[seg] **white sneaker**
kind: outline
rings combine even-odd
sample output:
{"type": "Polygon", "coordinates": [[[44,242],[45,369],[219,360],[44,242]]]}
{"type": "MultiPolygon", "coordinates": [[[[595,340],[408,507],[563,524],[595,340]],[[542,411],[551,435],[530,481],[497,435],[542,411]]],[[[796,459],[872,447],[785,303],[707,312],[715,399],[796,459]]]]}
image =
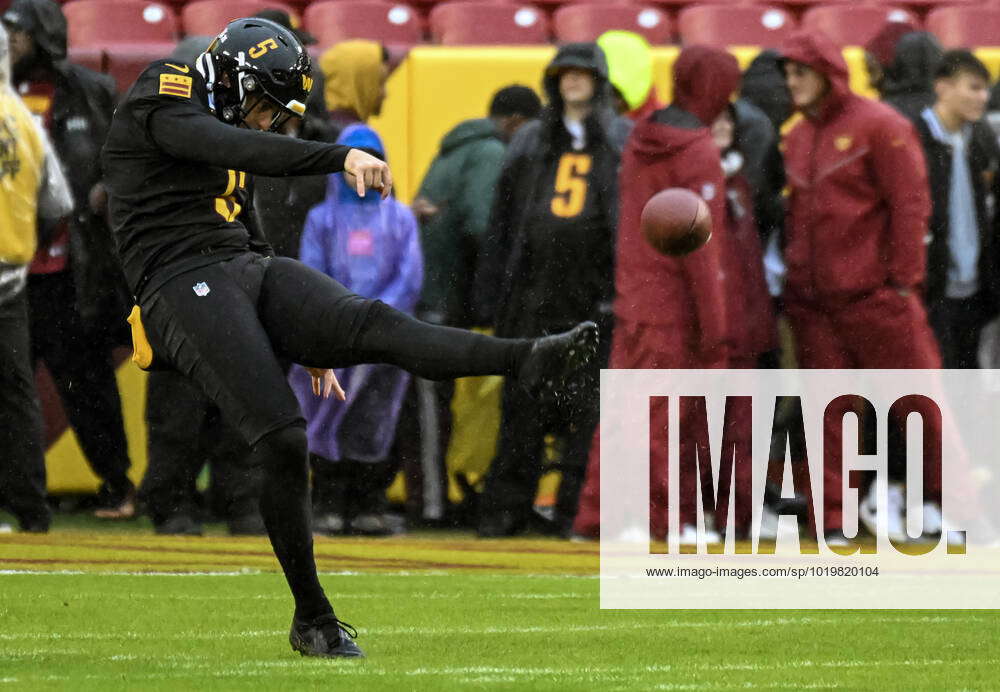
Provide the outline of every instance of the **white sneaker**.
{"type": "MultiPolygon", "coordinates": [[[[901,483],[888,483],[887,511],[887,533],[889,538],[897,542],[907,540],[906,528],[904,516],[905,502],[905,489],[901,483]]],[[[859,520],[872,535],[878,536],[878,508],[876,483],[872,483],[867,494],[859,506],[859,520]]]]}
{"type": "Polygon", "coordinates": [[[650,541],[650,536],[647,530],[643,530],[641,527],[633,525],[622,531],[618,538],[619,542],[626,543],[644,543],[650,541]]]}
{"type": "Polygon", "coordinates": [[[940,507],[936,502],[925,502],[923,505],[923,533],[926,535],[940,535],[943,529],[944,522],[940,507]]]}
{"type": "MultiPolygon", "coordinates": [[[[696,545],[698,541],[698,532],[695,526],[691,524],[685,524],[681,527],[679,541],[681,545],[696,545]]],[[[703,535],[706,544],[715,543],[720,543],[722,539],[719,533],[713,529],[706,529],[703,535]]]]}
{"type": "Polygon", "coordinates": [[[759,540],[777,540],[779,525],[779,517],[775,511],[769,506],[765,504],[762,509],[760,522],[759,535],[759,540]]]}

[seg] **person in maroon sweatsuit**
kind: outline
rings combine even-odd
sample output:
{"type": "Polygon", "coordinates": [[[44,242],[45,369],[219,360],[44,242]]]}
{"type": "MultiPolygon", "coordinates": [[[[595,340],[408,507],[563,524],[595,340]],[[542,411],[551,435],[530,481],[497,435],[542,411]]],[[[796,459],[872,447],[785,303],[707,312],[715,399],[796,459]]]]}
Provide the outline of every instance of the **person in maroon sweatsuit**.
{"type": "MultiPolygon", "coordinates": [[[[615,369],[726,368],[730,351],[723,259],[726,211],[725,182],[717,150],[708,128],[727,105],[741,78],[737,60],[724,51],[703,46],[685,47],[674,66],[674,102],[637,123],[626,144],[620,171],[620,199],[616,254],[616,296],[614,308],[616,322],[609,367],[615,369]],[[707,201],[713,221],[713,239],[697,251],[680,258],[661,255],[644,240],[638,223],[645,203],[660,190],[677,187],[690,189],[707,201]]],[[[600,437],[595,435],[589,458],[587,476],[574,526],[574,533],[595,538],[599,529],[600,437]]],[[[663,445],[651,445],[651,462],[657,473],[651,479],[650,499],[651,529],[656,538],[666,535],[667,477],[663,445]]],[[[696,498],[690,473],[691,488],[680,487],[681,524],[694,524],[696,498]]],[[[654,409],[649,413],[654,420],[665,420],[665,412],[654,409]]]]}
{"type": "MultiPolygon", "coordinates": [[[[848,70],[839,50],[819,33],[797,32],[782,45],[783,69],[796,109],[805,116],[785,137],[784,152],[788,189],[788,209],[784,252],[788,271],[785,290],[785,310],[794,333],[800,368],[848,369],[853,368],[941,368],[940,356],[919,296],[925,273],[925,246],[930,208],[927,172],[920,144],[911,123],[889,106],[854,94],[848,88],[848,70]]],[[[824,529],[829,539],[842,537],[842,471],[838,464],[824,468],[824,529]]],[[[928,471],[924,480],[928,500],[940,495],[940,476],[928,471]]],[[[838,424],[824,431],[825,449],[840,448],[841,438],[838,424]]]]}

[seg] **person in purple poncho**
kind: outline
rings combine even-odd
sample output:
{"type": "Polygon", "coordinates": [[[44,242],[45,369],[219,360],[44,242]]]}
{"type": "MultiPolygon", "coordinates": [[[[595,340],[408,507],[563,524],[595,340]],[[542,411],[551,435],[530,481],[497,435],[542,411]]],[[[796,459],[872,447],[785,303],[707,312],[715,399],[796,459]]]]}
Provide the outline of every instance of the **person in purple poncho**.
{"type": "MultiPolygon", "coordinates": [[[[398,466],[390,457],[398,420],[411,376],[395,366],[366,364],[335,371],[347,395],[345,402],[314,397],[309,373],[296,365],[288,376],[307,420],[307,433],[313,473],[314,531],[326,533],[352,532],[375,536],[392,532],[384,516],[385,492],[398,466]]],[[[423,278],[423,263],[417,224],[409,208],[394,198],[382,199],[377,195],[358,196],[339,174],[329,175],[326,199],[309,212],[301,241],[300,261],[332,277],[357,294],[382,301],[403,312],[412,313],[419,297],[423,278]]],[[[385,159],[384,145],[376,132],[364,124],[345,127],[336,143],[364,150],[385,159]]]]}

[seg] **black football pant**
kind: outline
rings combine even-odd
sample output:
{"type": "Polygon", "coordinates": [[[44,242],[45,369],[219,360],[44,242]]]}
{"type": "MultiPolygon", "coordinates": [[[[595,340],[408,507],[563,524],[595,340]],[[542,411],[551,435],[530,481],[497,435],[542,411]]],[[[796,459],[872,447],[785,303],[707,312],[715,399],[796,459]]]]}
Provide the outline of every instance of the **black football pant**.
{"type": "Polygon", "coordinates": [[[314,367],[345,367],[366,362],[393,364],[430,380],[489,374],[515,375],[530,348],[530,341],[499,339],[420,322],[381,303],[357,296],[326,275],[288,258],[267,258],[250,252],[173,277],[141,300],[143,319],[153,348],[176,369],[199,384],[253,448],[253,455],[263,468],[261,512],[274,549],[295,598],[297,616],[307,619],[332,610],[320,585],[314,563],[308,499],[308,454],[304,422],[279,360],[284,359],[314,367]]]}
{"type": "Polygon", "coordinates": [[[111,504],[119,503],[133,487],[127,473],[130,466],[120,400],[113,364],[110,344],[97,328],[88,328],[76,309],[76,295],[71,271],[28,276],[28,294],[33,362],[44,361],[53,378],[70,424],[75,432],[81,448],[94,473],[104,482],[102,493],[111,504]]]}
{"type": "Polygon", "coordinates": [[[929,307],[928,318],[940,346],[943,367],[949,369],[978,369],[978,354],[981,331],[990,316],[989,301],[984,292],[974,296],[963,299],[942,298],[929,307]]]}
{"type": "Polygon", "coordinates": [[[239,432],[222,420],[219,410],[193,382],[174,371],[150,372],[147,382],[146,416],[148,435],[148,466],[139,491],[156,526],[176,515],[198,516],[200,510],[196,498],[196,479],[206,463],[211,464],[212,496],[218,496],[217,513],[230,519],[257,513],[260,488],[258,470],[249,466],[249,448],[239,432]]]}
{"type": "MultiPolygon", "coordinates": [[[[525,527],[536,497],[539,479],[545,471],[559,471],[561,475],[555,506],[555,522],[558,528],[568,530],[575,515],[585,474],[591,441],[599,419],[599,383],[600,369],[606,366],[610,352],[611,320],[607,318],[601,326],[598,354],[591,362],[583,376],[577,380],[574,395],[559,401],[535,401],[514,382],[505,382],[501,412],[501,423],[496,455],[487,474],[479,508],[480,525],[501,513],[508,513],[512,529],[525,527]],[[546,439],[549,435],[554,456],[552,463],[545,463],[546,439]]],[[[550,334],[562,330],[557,328],[545,330],[550,334]]]]}
{"type": "Polygon", "coordinates": [[[40,530],[48,529],[51,516],[46,500],[46,476],[42,443],[42,419],[31,366],[26,295],[21,291],[15,296],[6,298],[0,304],[0,503],[5,505],[17,516],[22,528],[40,530]]]}

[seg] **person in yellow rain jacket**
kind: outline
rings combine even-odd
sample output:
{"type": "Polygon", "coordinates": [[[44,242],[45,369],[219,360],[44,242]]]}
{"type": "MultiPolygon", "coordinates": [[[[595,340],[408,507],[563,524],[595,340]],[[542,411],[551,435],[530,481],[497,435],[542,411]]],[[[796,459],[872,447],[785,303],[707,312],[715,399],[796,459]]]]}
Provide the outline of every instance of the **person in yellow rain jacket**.
{"type": "Polygon", "coordinates": [[[41,129],[11,86],[7,32],[0,26],[0,505],[14,513],[23,531],[46,532],[52,518],[46,502],[46,481],[42,442],[41,414],[35,390],[30,357],[27,306],[25,288],[28,268],[36,249],[39,231],[71,210],[72,202],[66,181],[41,129]]]}

